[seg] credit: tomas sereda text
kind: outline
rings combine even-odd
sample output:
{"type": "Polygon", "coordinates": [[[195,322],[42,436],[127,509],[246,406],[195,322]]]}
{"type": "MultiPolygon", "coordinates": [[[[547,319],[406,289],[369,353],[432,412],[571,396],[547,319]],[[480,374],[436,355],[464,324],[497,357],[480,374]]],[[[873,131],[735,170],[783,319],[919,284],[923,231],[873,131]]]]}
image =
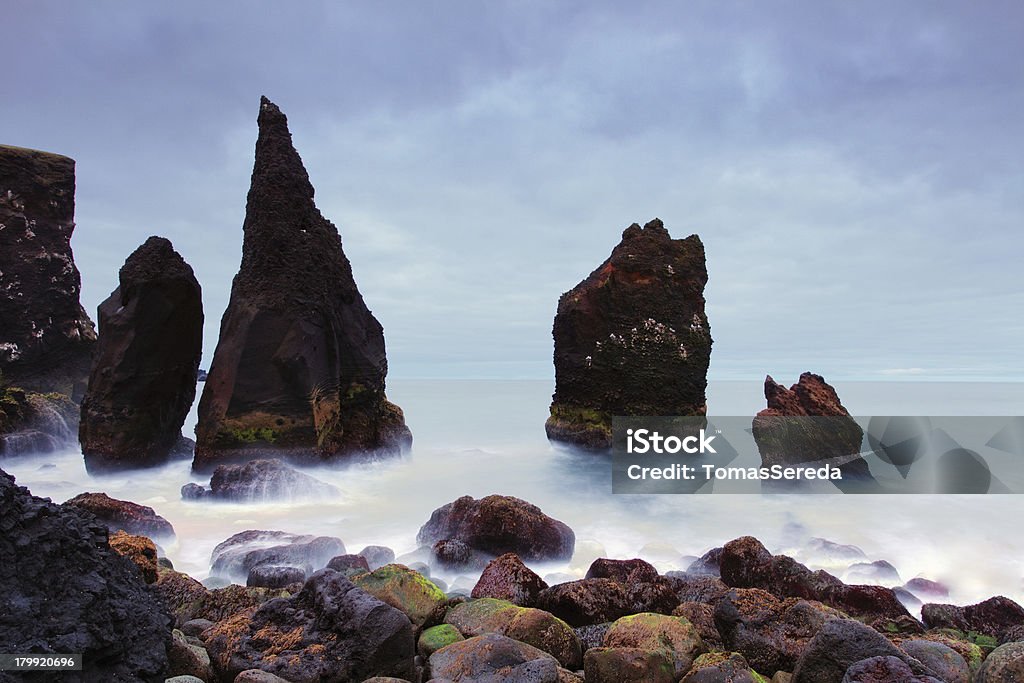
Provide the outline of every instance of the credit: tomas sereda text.
{"type": "Polygon", "coordinates": [[[613,423],[612,482],[615,493],[1024,493],[1024,418],[1004,417],[777,417],[614,417],[613,423]]]}

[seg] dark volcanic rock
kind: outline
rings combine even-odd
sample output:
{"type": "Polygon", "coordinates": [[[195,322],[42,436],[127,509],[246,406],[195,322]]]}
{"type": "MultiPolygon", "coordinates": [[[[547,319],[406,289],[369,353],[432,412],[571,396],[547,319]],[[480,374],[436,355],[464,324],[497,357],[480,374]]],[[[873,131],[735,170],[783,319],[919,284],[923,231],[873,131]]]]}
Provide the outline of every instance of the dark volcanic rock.
{"type": "Polygon", "coordinates": [[[39,453],[55,452],[75,443],[80,408],[65,395],[53,393],[42,394],[25,392],[22,388],[0,385],[0,458],[39,453]]]}
{"type": "Polygon", "coordinates": [[[506,553],[488,563],[471,593],[472,598],[495,598],[508,601],[520,606],[527,607],[535,606],[539,593],[548,587],[541,577],[528,568],[515,553],[506,553]]]}
{"type": "Polygon", "coordinates": [[[649,563],[639,558],[624,560],[620,560],[604,558],[597,558],[588,569],[585,578],[608,578],[626,584],[653,581],[659,577],[657,570],[649,563]]]}
{"type": "Polygon", "coordinates": [[[150,507],[111,498],[104,493],[94,493],[86,492],[68,500],[65,504],[89,511],[108,527],[110,534],[120,530],[133,535],[140,535],[159,540],[173,538],[175,534],[173,527],[168,521],[159,515],[150,507]]]}
{"type": "Polygon", "coordinates": [[[413,679],[415,674],[415,644],[412,625],[404,614],[353,585],[349,580],[333,570],[324,569],[311,576],[299,593],[291,597],[271,600],[253,612],[243,612],[216,625],[203,634],[215,669],[223,680],[233,680],[242,670],[261,669],[291,681],[361,681],[376,675],[413,679]]]}
{"type": "Polygon", "coordinates": [[[263,565],[285,567],[295,567],[301,569],[308,575],[326,566],[331,559],[346,552],[342,540],[332,537],[315,537],[311,535],[298,535],[277,531],[250,530],[236,534],[217,545],[211,555],[211,575],[224,577],[239,582],[245,582],[252,568],[263,565]]]}
{"type": "MultiPolygon", "coordinates": [[[[794,671],[792,683],[839,683],[850,666],[863,660],[875,657],[894,657],[909,665],[915,675],[926,674],[927,670],[918,662],[899,650],[881,634],[869,627],[851,619],[834,619],[827,622],[809,642],[794,671]]],[[[906,680],[899,678],[890,680],[906,680]]]]}
{"type": "Polygon", "coordinates": [[[597,578],[580,580],[554,585],[540,592],[538,596],[537,607],[553,614],[575,627],[613,621],[632,612],[629,597],[623,585],[610,579],[597,578]]]}
{"type": "Polygon", "coordinates": [[[636,223],[627,228],[608,259],[581,283],[560,298],[553,328],[556,387],[546,427],[548,438],[596,450],[611,447],[611,418],[615,415],[705,415],[707,374],[712,343],[703,293],[707,280],[704,247],[697,235],[674,241],[659,219],[654,219],[642,228],[636,223]]]}
{"type": "Polygon", "coordinates": [[[977,604],[961,607],[953,605],[929,603],[922,606],[922,619],[929,628],[951,628],[966,631],[974,631],[994,637],[998,640],[1002,640],[1005,634],[1015,627],[1024,627],[1024,608],[1012,600],[1002,596],[996,596],[977,604]]]}
{"type": "Polygon", "coordinates": [[[813,571],[785,555],[774,556],[754,537],[742,537],[725,544],[721,557],[721,579],[730,586],[740,588],[761,588],[780,598],[794,597],[815,600],[840,610],[852,616],[887,620],[894,622],[905,620],[920,627],[900,601],[892,589],[880,586],[862,585],[847,585],[825,571],[813,571]]]}
{"type": "Polygon", "coordinates": [[[575,535],[567,525],[544,514],[538,507],[518,498],[498,495],[491,495],[478,500],[466,495],[434,511],[427,522],[419,531],[417,538],[419,543],[432,545],[438,541],[450,539],[458,540],[477,550],[495,555],[513,552],[525,560],[570,559],[575,546],[575,535]]]}
{"type": "Polygon", "coordinates": [[[27,489],[15,485],[13,477],[0,470],[0,596],[0,650],[7,653],[82,653],[84,667],[79,681],[162,679],[167,663],[171,619],[155,595],[149,592],[137,567],[109,547],[107,529],[90,514],[77,508],[57,505],[31,495],[27,489]]]}
{"type": "Polygon", "coordinates": [[[430,669],[436,681],[476,681],[491,683],[502,681],[529,683],[558,683],[560,679],[557,662],[553,656],[530,645],[496,633],[489,633],[453,643],[434,652],[429,659],[430,669]]]}
{"type": "Polygon", "coordinates": [[[827,461],[841,470],[843,479],[835,482],[840,486],[849,480],[853,483],[872,480],[867,464],[859,455],[863,438],[863,430],[850,416],[833,388],[820,375],[804,372],[790,390],[766,376],[764,390],[768,407],[757,414],[753,421],[753,434],[761,456],[763,466],[812,464],[827,461]]]}
{"type": "Polygon", "coordinates": [[[241,464],[220,465],[213,471],[209,491],[195,484],[187,484],[182,487],[182,498],[189,500],[204,499],[226,500],[241,502],[290,501],[337,497],[341,493],[336,487],[293,469],[280,460],[264,460],[260,459],[241,464]]]}
{"type": "Polygon", "coordinates": [[[9,381],[33,392],[59,392],[80,401],[89,372],[92,350],[96,337],[93,324],[80,304],[80,274],[74,263],[70,242],[74,226],[75,162],[68,157],[39,151],[0,145],[0,242],[0,373],[9,381]]]}
{"type": "Polygon", "coordinates": [[[159,463],[168,459],[182,437],[181,428],[195,397],[197,371],[202,349],[203,315],[200,286],[189,266],[166,239],[153,236],[131,254],[119,272],[119,285],[98,308],[100,337],[93,360],[88,389],[83,401],[79,436],[89,469],[127,467],[159,463]]]}
{"type": "Polygon", "coordinates": [[[210,470],[219,463],[252,459],[271,451],[297,461],[322,462],[360,453],[397,453],[411,445],[411,437],[401,410],[385,398],[386,361],[383,328],[370,312],[356,286],[336,228],[320,214],[313,201],[314,190],[292,142],[284,113],[263,97],[258,118],[259,129],[252,180],[246,208],[242,263],[233,283],[229,304],[222,321],[220,337],[199,404],[195,470],[210,470]]]}
{"type": "Polygon", "coordinates": [[[303,583],[307,577],[304,570],[296,567],[286,567],[267,565],[259,565],[250,570],[245,584],[250,587],[283,588],[295,583],[303,583]]]}
{"type": "Polygon", "coordinates": [[[877,656],[852,664],[846,671],[841,683],[891,683],[897,681],[904,683],[944,683],[939,679],[927,674],[915,675],[911,667],[899,658],[891,656],[877,656]]]}
{"type": "Polygon", "coordinates": [[[976,683],[1013,683],[1024,680],[1024,642],[1013,642],[1002,645],[994,650],[988,656],[978,672],[976,679],[976,683]]]}

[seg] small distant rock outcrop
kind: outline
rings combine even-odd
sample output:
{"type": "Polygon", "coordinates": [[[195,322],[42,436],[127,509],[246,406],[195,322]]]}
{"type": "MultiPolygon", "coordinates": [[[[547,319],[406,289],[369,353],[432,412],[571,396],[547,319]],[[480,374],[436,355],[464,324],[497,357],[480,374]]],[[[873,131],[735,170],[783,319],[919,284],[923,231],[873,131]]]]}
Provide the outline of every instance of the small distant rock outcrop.
{"type": "Polygon", "coordinates": [[[597,450],[611,448],[611,417],[653,415],[686,416],[706,414],[706,386],[712,341],[703,292],[708,279],[703,244],[697,235],[674,240],[658,218],[641,227],[636,224],[629,226],[607,260],[587,278],[560,298],[553,328],[556,385],[546,430],[549,439],[597,450]]]}
{"type": "Polygon", "coordinates": [[[96,340],[95,327],[80,303],[81,279],[74,261],[70,242],[74,229],[75,161],[67,157],[40,151],[0,145],[0,372],[9,382],[30,392],[57,392],[80,401],[89,372],[92,350],[96,340]]]}
{"type": "Polygon", "coordinates": [[[171,618],[157,596],[148,589],[141,574],[134,564],[109,546],[107,529],[90,514],[74,507],[57,505],[31,495],[27,489],[16,485],[13,477],[0,470],[0,598],[0,644],[8,653],[82,653],[83,669],[74,676],[75,681],[109,681],[163,680],[167,668],[171,618]]]}
{"type": "Polygon", "coordinates": [[[173,526],[164,518],[156,513],[151,507],[112,498],[104,493],[85,492],[66,501],[65,505],[85,510],[95,515],[108,529],[111,534],[122,531],[130,535],[139,535],[158,540],[172,539],[176,536],[173,526]]]}
{"type": "Polygon", "coordinates": [[[764,386],[767,408],[759,412],[753,421],[752,430],[764,466],[781,465],[797,465],[829,462],[839,468],[845,481],[873,481],[867,463],[860,455],[864,432],[842,404],[834,388],[819,375],[807,372],[801,374],[798,382],[788,389],[774,381],[770,375],[766,377],[764,386]]]}
{"type": "Polygon", "coordinates": [[[330,560],[345,553],[345,547],[340,538],[293,534],[281,531],[249,530],[234,535],[217,545],[211,555],[211,576],[222,577],[234,582],[245,583],[252,569],[259,566],[299,568],[308,576],[317,570],[326,567],[330,560]]]}
{"type": "Polygon", "coordinates": [[[152,236],[129,256],[119,273],[119,285],[98,308],[100,336],[82,409],[79,435],[88,468],[103,469],[150,465],[166,461],[182,441],[181,428],[195,397],[198,366],[202,349],[203,315],[200,286],[192,270],[167,239],[152,236]]]}
{"type": "Polygon", "coordinates": [[[18,387],[4,386],[0,377],[0,459],[36,453],[54,452],[74,443],[80,408],[65,395],[54,393],[41,394],[28,392],[18,387]]]}
{"type": "Polygon", "coordinates": [[[478,500],[466,495],[437,509],[419,531],[417,539],[420,544],[431,545],[443,540],[457,540],[475,550],[497,556],[510,552],[515,553],[524,560],[567,560],[571,558],[575,544],[575,534],[566,524],[543,513],[540,508],[525,501],[511,496],[491,495],[478,500]]]}
{"type": "Polygon", "coordinates": [[[259,134],[246,210],[242,261],[221,326],[221,333],[200,402],[194,469],[205,472],[222,463],[266,457],[269,452],[299,462],[322,462],[364,453],[391,454],[407,449],[412,440],[401,409],[385,398],[387,365],[383,329],[368,309],[356,285],[336,227],[322,216],[313,201],[314,190],[291,140],[286,117],[275,104],[262,97],[258,120],[259,134]]]}
{"type": "Polygon", "coordinates": [[[186,484],[181,490],[183,498],[190,500],[222,500],[238,502],[303,501],[319,498],[331,498],[341,494],[336,487],[293,469],[280,460],[266,460],[255,460],[239,465],[220,465],[213,472],[209,490],[197,484],[186,484]]]}

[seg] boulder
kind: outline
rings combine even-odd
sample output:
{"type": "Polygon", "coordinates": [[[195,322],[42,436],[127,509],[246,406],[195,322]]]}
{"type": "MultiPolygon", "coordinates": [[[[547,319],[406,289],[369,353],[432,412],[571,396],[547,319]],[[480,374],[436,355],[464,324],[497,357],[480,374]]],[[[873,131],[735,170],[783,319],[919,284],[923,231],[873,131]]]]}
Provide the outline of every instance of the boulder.
{"type": "Polygon", "coordinates": [[[685,683],[764,683],[764,679],[755,673],[742,655],[734,652],[714,652],[700,655],[694,662],[692,667],[689,671],[681,680],[685,683]]]}
{"type": "Polygon", "coordinates": [[[0,642],[7,653],[31,652],[78,653],[83,655],[82,681],[155,679],[166,674],[171,619],[157,597],[150,592],[137,568],[108,545],[108,530],[90,514],[71,506],[63,506],[32,496],[27,489],[16,485],[12,476],[0,470],[0,593],[0,642]]]}
{"type": "Polygon", "coordinates": [[[234,679],[232,683],[292,683],[285,679],[265,671],[257,669],[250,669],[239,673],[234,679]]]}
{"type": "Polygon", "coordinates": [[[200,286],[189,266],[166,239],[153,236],[131,254],[119,272],[119,285],[98,308],[100,334],[82,407],[79,436],[87,468],[97,470],[143,466],[163,463],[173,455],[182,440],[181,428],[195,398],[197,370],[202,350],[203,315],[200,286]]]}
{"type": "Polygon", "coordinates": [[[863,429],[852,419],[833,388],[820,375],[805,372],[789,390],[774,381],[770,375],[766,377],[764,386],[767,408],[759,412],[753,421],[752,430],[764,467],[814,464],[827,461],[840,469],[843,479],[834,482],[842,488],[856,482],[873,481],[866,461],[859,456],[864,434],[863,429]]]}
{"type": "Polygon", "coordinates": [[[649,563],[641,559],[618,560],[603,558],[598,558],[592,563],[587,572],[585,578],[608,578],[624,584],[646,582],[653,581],[659,577],[658,571],[649,563]]]}
{"type": "Polygon", "coordinates": [[[560,683],[559,668],[555,659],[550,655],[532,646],[495,633],[489,633],[453,643],[434,652],[429,659],[430,670],[434,680],[448,680],[463,683],[500,683],[504,681],[527,683],[560,683]]]}
{"type": "Polygon", "coordinates": [[[278,531],[249,530],[236,534],[217,545],[211,555],[211,575],[224,577],[239,582],[246,581],[250,570],[254,567],[263,565],[301,568],[307,575],[326,566],[330,559],[345,552],[345,547],[340,539],[332,537],[315,537],[311,535],[299,535],[278,531]]]}
{"type": "Polygon", "coordinates": [[[613,621],[631,612],[629,597],[621,583],[609,579],[597,578],[579,580],[555,585],[541,591],[538,596],[537,607],[553,614],[573,626],[582,626],[613,621]]]}
{"type": "Polygon", "coordinates": [[[671,683],[677,679],[672,660],[665,651],[630,647],[600,647],[587,650],[584,659],[585,679],[587,683],[671,683]]]}
{"type": "Polygon", "coordinates": [[[207,589],[204,585],[184,574],[170,570],[161,570],[155,587],[156,593],[173,617],[175,625],[180,628],[191,621],[204,620],[212,622],[220,622],[243,613],[251,612],[271,599],[290,596],[289,591],[262,587],[247,587],[236,585],[229,585],[221,588],[207,589]]]}
{"type": "Polygon", "coordinates": [[[518,498],[498,495],[490,495],[478,500],[466,495],[435,510],[419,531],[417,539],[420,544],[432,545],[438,541],[452,539],[460,541],[479,551],[497,556],[511,551],[524,560],[568,560],[572,556],[575,539],[573,531],[565,524],[544,514],[538,507],[518,498]]]}
{"type": "Polygon", "coordinates": [[[31,393],[57,392],[80,401],[85,388],[96,338],[94,325],[80,303],[81,278],[74,261],[70,242],[74,228],[75,186],[75,161],[67,157],[47,152],[0,145],[0,226],[0,268],[4,285],[0,294],[0,376],[31,393]]]}
{"type": "Polygon", "coordinates": [[[261,565],[251,568],[247,577],[246,585],[250,587],[285,588],[297,583],[302,584],[307,577],[305,570],[295,567],[285,567],[269,565],[261,565]]]}
{"type": "Polygon", "coordinates": [[[293,146],[285,115],[270,101],[262,97],[258,119],[259,132],[243,230],[242,260],[221,325],[221,333],[199,404],[194,470],[207,472],[219,464],[264,457],[267,452],[300,462],[317,463],[366,455],[396,454],[409,448],[412,438],[400,408],[387,400],[384,387],[387,368],[383,330],[362,299],[336,227],[324,218],[314,204],[314,191],[300,157],[293,146]]]}
{"type": "Polygon", "coordinates": [[[850,666],[863,660],[875,657],[895,657],[909,665],[914,675],[927,674],[927,670],[922,665],[899,650],[879,632],[857,621],[849,619],[833,619],[826,622],[808,644],[793,673],[792,683],[839,683],[850,666]]]}
{"type": "Polygon", "coordinates": [[[146,584],[151,584],[156,582],[158,578],[157,549],[153,541],[144,536],[132,536],[122,531],[118,531],[109,537],[109,543],[111,548],[124,557],[132,561],[139,570],[146,584]]]}
{"type": "Polygon", "coordinates": [[[428,658],[435,652],[448,645],[465,639],[458,629],[450,624],[445,623],[428,628],[423,631],[417,641],[417,652],[421,657],[428,658]]]}
{"type": "Polygon", "coordinates": [[[568,624],[549,613],[539,609],[516,606],[509,602],[492,598],[483,598],[456,605],[445,614],[445,623],[452,625],[466,638],[492,633],[498,633],[535,647],[555,657],[562,666],[569,669],[579,669],[582,665],[582,645],[580,639],[568,624]]]}
{"type": "Polygon", "coordinates": [[[853,563],[844,574],[844,581],[858,583],[871,583],[892,585],[901,583],[901,578],[896,568],[886,560],[879,560],[869,563],[853,563]]]}
{"type": "Polygon", "coordinates": [[[578,285],[560,297],[553,327],[556,386],[545,430],[549,439],[591,449],[605,450],[611,447],[611,416],[678,415],[705,415],[707,375],[712,342],[703,293],[707,280],[704,247],[697,235],[674,240],[658,218],[641,227],[635,223],[627,228],[608,259],[578,285]]]}
{"type": "Polygon", "coordinates": [[[846,671],[841,683],[890,683],[897,681],[904,683],[944,683],[940,680],[928,674],[915,675],[912,669],[905,661],[893,656],[876,656],[852,664],[846,671]]]}
{"type": "Polygon", "coordinates": [[[220,622],[204,633],[205,642],[217,675],[229,681],[246,669],[261,669],[290,681],[335,680],[361,681],[368,677],[381,675],[412,679],[415,674],[415,644],[412,625],[405,614],[358,588],[340,574],[325,568],[310,577],[300,592],[291,597],[271,600],[253,611],[246,611],[220,622]]]}
{"type": "Polygon", "coordinates": [[[113,533],[123,531],[128,534],[146,536],[155,540],[169,540],[175,537],[173,526],[163,517],[155,513],[153,508],[126,501],[115,499],[102,492],[97,493],[85,492],[70,499],[64,504],[90,512],[113,533]]]}
{"type": "Polygon", "coordinates": [[[953,649],[943,643],[924,639],[910,639],[899,643],[899,648],[909,656],[919,661],[939,678],[947,683],[969,683],[971,675],[970,667],[965,659],[953,649]]]}
{"type": "Polygon", "coordinates": [[[526,566],[515,553],[506,553],[488,563],[472,591],[472,598],[490,597],[508,601],[520,606],[527,607],[535,606],[539,593],[549,586],[535,573],[526,566]]]}
{"type": "Polygon", "coordinates": [[[919,577],[910,580],[902,587],[922,600],[929,599],[944,599],[949,597],[949,589],[942,583],[919,577]]]}
{"type": "Polygon", "coordinates": [[[434,561],[441,567],[454,570],[469,569],[482,569],[491,558],[491,557],[474,549],[462,541],[455,539],[443,539],[433,544],[431,550],[434,561]]]}
{"type": "Polygon", "coordinates": [[[370,545],[365,547],[356,554],[364,557],[371,570],[395,562],[396,557],[394,551],[390,548],[384,546],[370,545]]]}
{"type": "Polygon", "coordinates": [[[710,550],[687,567],[686,573],[693,575],[707,575],[716,577],[720,577],[720,559],[723,548],[719,547],[710,550]]]}
{"type": "Polygon", "coordinates": [[[1000,646],[993,650],[985,660],[978,672],[975,683],[1006,683],[1024,681],[1024,642],[1012,642],[1000,646]]]}
{"type": "Polygon", "coordinates": [[[382,601],[404,612],[417,629],[436,624],[442,619],[447,603],[447,596],[427,578],[403,565],[397,564],[390,564],[368,573],[357,574],[351,577],[351,581],[358,587],[382,601]]]}
{"type": "Polygon", "coordinates": [[[174,676],[189,675],[208,683],[215,681],[215,675],[207,651],[201,646],[189,643],[184,633],[176,629],[172,633],[172,641],[168,651],[169,664],[168,669],[170,675],[174,676]]]}
{"type": "Polygon", "coordinates": [[[717,605],[714,612],[714,621],[726,649],[740,653],[755,670],[766,675],[772,675],[778,671],[792,671],[810,641],[828,620],[843,617],[837,611],[818,603],[795,598],[781,599],[762,589],[732,589],[717,605]]]}
{"type": "Polygon", "coordinates": [[[302,502],[319,499],[335,498],[341,494],[336,487],[294,469],[278,459],[258,459],[242,464],[219,465],[215,468],[211,478],[209,490],[191,482],[182,487],[182,498],[187,500],[208,499],[238,502],[269,502],[273,501],[302,502]]]}
{"type": "Polygon", "coordinates": [[[1013,628],[1024,626],[1024,608],[1012,600],[1002,596],[996,596],[979,603],[963,607],[946,604],[929,603],[922,606],[922,619],[929,628],[948,628],[966,631],[973,631],[990,636],[1001,641],[1005,634],[1013,628]]]}
{"type": "Polygon", "coordinates": [[[370,567],[365,557],[358,555],[345,554],[337,556],[333,558],[328,562],[327,567],[343,574],[350,578],[353,575],[370,571],[370,567]]]}
{"type": "Polygon", "coordinates": [[[714,617],[715,608],[710,605],[696,602],[683,602],[672,611],[672,616],[683,617],[695,627],[705,645],[711,650],[722,650],[724,646],[721,635],[716,625],[714,617]]]}
{"type": "Polygon", "coordinates": [[[603,646],[613,648],[637,648],[664,653],[673,664],[676,679],[685,674],[699,655],[705,652],[706,648],[695,627],[684,618],[651,613],[642,613],[623,617],[614,622],[605,635],[603,646]]]}

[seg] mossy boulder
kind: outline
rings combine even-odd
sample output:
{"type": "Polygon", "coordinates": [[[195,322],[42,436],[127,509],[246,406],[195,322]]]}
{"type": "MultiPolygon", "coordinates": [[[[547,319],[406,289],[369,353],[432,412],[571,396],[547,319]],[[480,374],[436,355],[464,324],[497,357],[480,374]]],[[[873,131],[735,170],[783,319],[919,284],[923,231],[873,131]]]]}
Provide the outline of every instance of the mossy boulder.
{"type": "Polygon", "coordinates": [[[460,604],[449,610],[445,617],[445,622],[457,628],[462,635],[470,637],[491,633],[498,633],[541,649],[555,657],[564,668],[577,669],[582,665],[582,644],[578,636],[568,624],[550,613],[539,609],[520,607],[509,602],[492,598],[482,598],[460,604]]]}
{"type": "Polygon", "coordinates": [[[671,683],[677,679],[672,658],[665,651],[631,647],[602,647],[588,649],[583,659],[586,683],[671,683]]]}
{"type": "Polygon", "coordinates": [[[447,598],[443,591],[427,578],[402,564],[390,564],[370,572],[356,575],[350,578],[355,585],[380,600],[400,610],[406,614],[415,627],[420,628],[435,624],[441,619],[446,608],[447,598]]]}
{"type": "Polygon", "coordinates": [[[465,639],[456,627],[446,623],[431,627],[424,630],[420,636],[417,643],[417,651],[419,655],[425,658],[429,658],[433,653],[448,645],[465,639]]]}
{"type": "Polygon", "coordinates": [[[155,583],[158,578],[157,551],[156,547],[152,540],[144,536],[133,536],[119,530],[109,538],[110,547],[118,553],[132,561],[139,570],[147,584],[155,583]]]}
{"type": "Polygon", "coordinates": [[[767,679],[751,669],[749,663],[741,654],[733,652],[714,652],[700,655],[694,662],[690,670],[682,679],[682,683],[767,683],[767,679]]]}
{"type": "Polygon", "coordinates": [[[706,648],[696,628],[684,618],[651,613],[641,613],[620,618],[613,624],[605,635],[604,642],[605,647],[630,647],[662,652],[667,656],[672,663],[677,677],[685,674],[699,655],[705,652],[706,648]]]}
{"type": "Polygon", "coordinates": [[[560,683],[568,672],[560,668],[554,657],[535,647],[496,633],[489,633],[453,643],[433,653],[429,659],[431,675],[437,680],[464,681],[528,681],[532,683],[560,683]]]}
{"type": "Polygon", "coordinates": [[[1006,683],[1020,681],[1024,681],[1024,642],[1013,642],[998,646],[986,659],[979,670],[976,679],[976,683],[1006,683]]]}

